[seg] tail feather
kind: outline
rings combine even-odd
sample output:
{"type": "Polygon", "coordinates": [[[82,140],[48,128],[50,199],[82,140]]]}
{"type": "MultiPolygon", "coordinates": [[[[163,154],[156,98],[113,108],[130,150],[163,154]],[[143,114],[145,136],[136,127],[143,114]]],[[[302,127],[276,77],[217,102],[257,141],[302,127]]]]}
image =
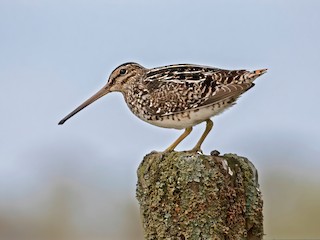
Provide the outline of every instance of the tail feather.
{"type": "Polygon", "coordinates": [[[262,75],[267,72],[268,69],[258,69],[260,70],[255,70],[247,73],[245,78],[250,81],[252,82],[253,81],[258,77],[262,75]]]}

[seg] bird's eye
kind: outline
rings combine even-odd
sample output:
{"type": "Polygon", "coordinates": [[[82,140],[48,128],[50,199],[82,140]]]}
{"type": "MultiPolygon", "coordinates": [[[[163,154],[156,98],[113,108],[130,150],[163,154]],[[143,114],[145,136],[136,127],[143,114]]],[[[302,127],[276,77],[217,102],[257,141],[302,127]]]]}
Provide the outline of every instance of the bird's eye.
{"type": "Polygon", "coordinates": [[[120,74],[122,75],[126,74],[127,70],[125,69],[120,69],[120,74]]]}

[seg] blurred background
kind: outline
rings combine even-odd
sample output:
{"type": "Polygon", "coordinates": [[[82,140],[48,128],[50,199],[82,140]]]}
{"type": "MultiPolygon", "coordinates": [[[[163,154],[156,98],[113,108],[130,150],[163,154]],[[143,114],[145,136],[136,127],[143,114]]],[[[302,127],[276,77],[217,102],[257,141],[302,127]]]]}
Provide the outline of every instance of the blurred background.
{"type": "MultiPolygon", "coordinates": [[[[108,95],[81,112],[62,126],[57,125],[58,121],[103,86],[112,70],[123,62],[136,61],[148,68],[177,63],[191,63],[207,65],[228,69],[250,69],[269,68],[269,72],[256,81],[256,87],[248,92],[239,100],[237,105],[214,119],[215,127],[203,145],[204,152],[209,154],[211,150],[218,149],[222,154],[231,152],[248,157],[258,169],[261,188],[264,197],[265,239],[320,239],[320,123],[319,97],[320,81],[319,77],[320,61],[320,1],[280,1],[276,0],[248,1],[190,1],[174,0],[170,1],[124,0],[65,0],[0,0],[0,213],[0,240],[52,239],[56,240],[143,239],[138,204],[135,198],[136,170],[144,155],[153,150],[163,150],[182,133],[177,130],[156,128],[141,121],[130,112],[121,95],[116,93],[108,95]]],[[[193,147],[204,129],[204,124],[200,124],[176,150],[185,150],[193,147]]]]}

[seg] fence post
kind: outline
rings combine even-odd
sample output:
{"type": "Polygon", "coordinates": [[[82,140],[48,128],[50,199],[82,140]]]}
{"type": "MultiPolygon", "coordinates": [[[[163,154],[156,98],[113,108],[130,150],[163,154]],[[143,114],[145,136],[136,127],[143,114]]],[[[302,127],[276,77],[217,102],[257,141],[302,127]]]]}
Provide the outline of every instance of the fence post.
{"type": "Polygon", "coordinates": [[[163,153],[153,152],[144,157],[137,171],[138,179],[136,195],[139,202],[145,240],[175,239],[188,240],[210,239],[221,240],[229,239],[236,240],[240,239],[257,240],[263,238],[263,229],[262,200],[258,182],[257,170],[248,159],[234,154],[226,154],[222,156],[201,154],[188,152],[175,152],[163,153]]]}

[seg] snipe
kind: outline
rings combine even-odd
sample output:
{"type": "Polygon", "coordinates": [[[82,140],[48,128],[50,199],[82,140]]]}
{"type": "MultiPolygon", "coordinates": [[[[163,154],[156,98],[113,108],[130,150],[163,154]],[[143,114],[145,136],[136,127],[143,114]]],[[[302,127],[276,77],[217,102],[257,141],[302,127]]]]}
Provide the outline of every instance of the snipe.
{"type": "Polygon", "coordinates": [[[122,93],[128,106],[133,113],[142,120],[154,125],[166,128],[185,129],[184,133],[164,151],[173,151],[178,144],[192,131],[192,127],[202,122],[206,121],[206,129],[195,146],[191,151],[201,151],[201,145],[213,126],[213,122],[209,118],[220,113],[235,103],[239,96],[254,86],[253,80],[265,73],[267,69],[251,71],[241,70],[227,70],[199,65],[181,64],[148,69],[136,63],[131,62],[120,65],[112,72],[106,85],[94,95],[69,114],[58,123],[61,124],[90,104],[108,93],[116,91],[122,93]]]}

